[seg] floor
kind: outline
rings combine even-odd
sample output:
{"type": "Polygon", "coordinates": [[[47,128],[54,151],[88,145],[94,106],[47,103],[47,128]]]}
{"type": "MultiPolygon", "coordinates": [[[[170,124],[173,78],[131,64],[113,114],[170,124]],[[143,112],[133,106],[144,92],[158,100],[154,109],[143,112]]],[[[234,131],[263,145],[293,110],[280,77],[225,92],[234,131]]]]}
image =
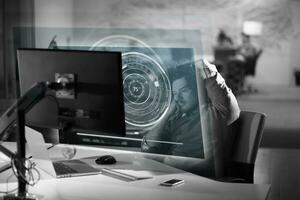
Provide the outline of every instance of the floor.
{"type": "Polygon", "coordinates": [[[269,87],[265,86],[260,88],[258,93],[245,94],[237,97],[241,108],[242,109],[263,112],[267,114],[267,119],[261,146],[258,152],[255,168],[255,173],[254,175],[255,183],[271,184],[271,187],[268,200],[300,200],[300,87],[292,87],[288,88],[284,87],[269,87]]]}
{"type": "Polygon", "coordinates": [[[300,198],[300,149],[272,148],[261,148],[258,153],[255,168],[255,173],[254,175],[255,183],[260,184],[271,184],[271,187],[269,195],[268,200],[299,200],[300,198]]]}

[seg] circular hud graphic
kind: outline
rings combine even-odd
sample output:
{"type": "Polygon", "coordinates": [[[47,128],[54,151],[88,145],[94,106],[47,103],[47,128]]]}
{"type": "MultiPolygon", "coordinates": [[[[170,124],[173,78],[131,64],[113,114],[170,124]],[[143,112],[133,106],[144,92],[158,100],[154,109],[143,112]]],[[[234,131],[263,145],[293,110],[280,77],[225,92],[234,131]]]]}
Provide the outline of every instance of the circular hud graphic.
{"type": "Polygon", "coordinates": [[[123,66],[123,82],[124,92],[125,114],[125,118],[127,123],[134,126],[139,127],[145,127],[153,125],[163,118],[170,104],[171,100],[171,89],[170,82],[163,68],[155,60],[148,56],[144,54],[136,52],[130,52],[122,54],[123,66]]]}

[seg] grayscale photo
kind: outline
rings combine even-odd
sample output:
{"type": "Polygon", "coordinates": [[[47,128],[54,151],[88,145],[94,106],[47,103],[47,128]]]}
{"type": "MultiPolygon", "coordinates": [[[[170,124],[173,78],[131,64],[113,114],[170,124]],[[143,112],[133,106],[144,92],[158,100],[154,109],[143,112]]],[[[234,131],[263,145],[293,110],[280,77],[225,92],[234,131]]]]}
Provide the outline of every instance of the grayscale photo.
{"type": "Polygon", "coordinates": [[[177,198],[188,200],[207,199],[211,200],[228,199],[259,200],[298,200],[300,196],[300,84],[300,1],[296,0],[226,0],[7,0],[0,0],[0,200],[114,199],[173,200],[177,198]]]}

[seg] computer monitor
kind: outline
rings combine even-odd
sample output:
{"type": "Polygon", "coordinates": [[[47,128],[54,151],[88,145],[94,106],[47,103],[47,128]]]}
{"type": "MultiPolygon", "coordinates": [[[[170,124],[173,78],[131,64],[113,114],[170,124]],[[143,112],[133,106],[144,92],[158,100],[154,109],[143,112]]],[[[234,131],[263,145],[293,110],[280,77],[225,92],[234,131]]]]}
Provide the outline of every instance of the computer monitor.
{"type": "Polygon", "coordinates": [[[122,74],[122,60],[120,52],[89,51],[71,50],[30,49],[29,49],[17,49],[18,60],[19,90],[20,97],[37,82],[49,81],[59,83],[69,83],[72,87],[57,91],[48,91],[45,97],[32,108],[26,115],[26,124],[30,126],[44,128],[55,128],[61,130],[60,142],[67,143],[74,143],[76,137],[76,133],[82,132],[91,135],[106,135],[125,136],[125,124],[123,95],[122,74]]]}

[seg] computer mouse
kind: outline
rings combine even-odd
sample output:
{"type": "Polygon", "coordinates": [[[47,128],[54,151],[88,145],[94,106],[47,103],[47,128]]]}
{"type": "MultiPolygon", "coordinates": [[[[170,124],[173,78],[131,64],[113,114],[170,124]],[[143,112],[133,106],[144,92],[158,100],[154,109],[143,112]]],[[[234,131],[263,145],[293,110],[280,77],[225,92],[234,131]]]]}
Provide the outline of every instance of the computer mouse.
{"type": "Polygon", "coordinates": [[[116,160],[113,156],[109,155],[103,155],[105,156],[101,156],[94,161],[98,164],[105,164],[103,165],[108,164],[115,164],[116,162],[116,160]]]}

